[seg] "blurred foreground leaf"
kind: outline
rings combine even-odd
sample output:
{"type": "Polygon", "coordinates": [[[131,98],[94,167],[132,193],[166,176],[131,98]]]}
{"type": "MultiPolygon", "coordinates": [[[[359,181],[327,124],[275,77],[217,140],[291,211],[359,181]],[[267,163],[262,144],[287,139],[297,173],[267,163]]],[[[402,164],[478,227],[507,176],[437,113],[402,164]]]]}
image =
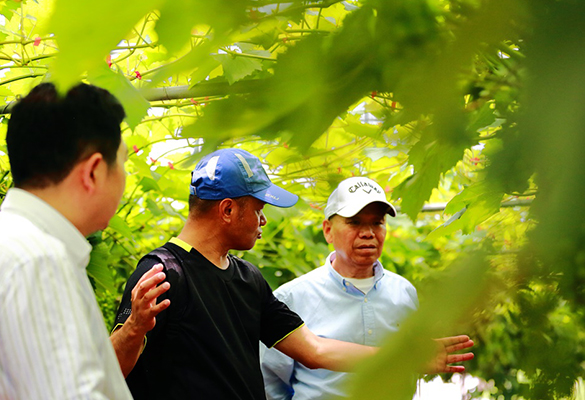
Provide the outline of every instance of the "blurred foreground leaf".
{"type": "Polygon", "coordinates": [[[48,27],[48,32],[56,34],[60,51],[52,71],[52,80],[64,91],[77,82],[83,73],[96,69],[103,63],[111,48],[130,32],[133,26],[150,11],[166,1],[164,0],[127,0],[122,5],[116,0],[107,0],[93,2],[74,0],[56,0],[53,14],[48,27]]]}
{"type": "Polygon", "coordinates": [[[432,357],[436,345],[431,339],[449,336],[454,336],[468,333],[459,330],[466,326],[465,321],[469,321],[471,311],[480,305],[486,290],[485,277],[487,266],[483,254],[475,254],[457,262],[429,287],[426,300],[415,314],[403,323],[400,330],[388,338],[377,355],[370,360],[366,360],[358,369],[351,382],[352,391],[351,400],[411,400],[416,389],[416,378],[432,357]]]}

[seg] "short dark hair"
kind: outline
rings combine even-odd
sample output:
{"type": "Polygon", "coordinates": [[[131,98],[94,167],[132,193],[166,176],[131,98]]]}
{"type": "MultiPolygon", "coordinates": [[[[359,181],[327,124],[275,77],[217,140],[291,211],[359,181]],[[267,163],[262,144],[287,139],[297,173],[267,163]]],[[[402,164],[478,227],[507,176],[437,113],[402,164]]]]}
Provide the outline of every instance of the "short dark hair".
{"type": "MultiPolygon", "coordinates": [[[[201,216],[209,212],[214,205],[222,201],[223,200],[208,200],[202,199],[195,195],[191,194],[188,201],[189,207],[189,216],[192,218],[196,218],[201,216]]],[[[246,206],[250,196],[245,196],[232,199],[237,202],[242,208],[246,206]]]]}
{"type": "Polygon", "coordinates": [[[189,207],[189,216],[194,217],[198,217],[201,215],[205,214],[216,204],[221,200],[208,200],[200,199],[198,196],[191,194],[188,201],[189,207]]]}
{"type": "Polygon", "coordinates": [[[117,99],[106,90],[87,84],[79,84],[68,91],[64,96],[60,95],[52,83],[42,83],[32,89],[30,93],[14,106],[8,124],[6,139],[13,180],[16,187],[28,187],[41,188],[61,182],[71,171],[76,163],[94,153],[101,153],[109,167],[115,164],[117,152],[121,142],[121,133],[120,124],[125,116],[124,109],[117,99]]]}

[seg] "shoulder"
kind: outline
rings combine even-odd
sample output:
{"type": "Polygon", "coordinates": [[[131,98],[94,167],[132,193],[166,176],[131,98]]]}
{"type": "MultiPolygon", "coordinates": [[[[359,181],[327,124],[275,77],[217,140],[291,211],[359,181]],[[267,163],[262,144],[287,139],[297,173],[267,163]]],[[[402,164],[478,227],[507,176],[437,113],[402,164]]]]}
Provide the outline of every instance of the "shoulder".
{"type": "Polygon", "coordinates": [[[2,215],[0,218],[0,252],[2,256],[3,271],[9,270],[19,266],[33,265],[39,263],[61,262],[66,256],[66,249],[64,244],[54,237],[44,232],[26,218],[13,215],[2,215]]]}
{"type": "Polygon", "coordinates": [[[164,247],[160,247],[151,251],[142,257],[139,261],[136,267],[129,277],[126,283],[125,289],[125,293],[129,295],[131,291],[136,285],[142,276],[146,273],[155,265],[161,263],[166,267],[161,255],[167,254],[160,251],[164,247]]]}
{"type": "Polygon", "coordinates": [[[230,254],[228,255],[230,262],[230,268],[234,268],[230,274],[230,281],[235,282],[240,281],[252,285],[264,293],[269,286],[259,268],[250,262],[230,254]]]}
{"type": "MultiPolygon", "coordinates": [[[[5,226],[6,219],[1,218],[0,226],[0,309],[9,304],[13,304],[15,298],[31,294],[53,296],[61,293],[68,292],[66,288],[73,288],[75,284],[75,279],[71,279],[71,273],[74,269],[69,258],[64,244],[52,236],[42,231],[28,220],[21,218],[21,224],[5,226]],[[39,282],[43,282],[43,290],[39,290],[39,282]]],[[[76,293],[74,289],[71,293],[76,293]]]]}
{"type": "Polygon", "coordinates": [[[413,284],[407,279],[400,275],[394,272],[384,269],[383,270],[384,275],[383,278],[385,281],[397,286],[406,288],[410,288],[415,289],[413,284]]]}
{"type": "Polygon", "coordinates": [[[228,257],[230,258],[232,264],[237,271],[241,274],[258,278],[264,279],[258,267],[250,262],[236,256],[230,254],[228,257]]]}
{"type": "Polygon", "coordinates": [[[168,243],[151,251],[142,257],[139,261],[135,270],[132,275],[136,276],[137,280],[145,273],[150,270],[153,266],[157,264],[162,263],[166,270],[169,266],[173,269],[177,269],[176,265],[180,265],[181,263],[180,259],[176,258],[173,253],[169,251],[166,247],[168,243]]]}
{"type": "Polygon", "coordinates": [[[276,297],[284,301],[289,300],[295,297],[302,296],[308,293],[313,293],[316,291],[320,291],[321,288],[325,287],[330,279],[327,268],[325,266],[321,266],[280,286],[275,292],[276,297]]]}
{"type": "Polygon", "coordinates": [[[229,274],[229,281],[232,286],[241,290],[245,287],[253,289],[253,291],[265,299],[274,299],[273,293],[272,289],[262,274],[259,268],[250,262],[230,254],[230,268],[234,268],[229,274]]]}
{"type": "Polygon", "coordinates": [[[395,293],[406,292],[410,297],[417,298],[417,290],[411,282],[405,278],[391,271],[384,269],[383,272],[384,274],[382,279],[384,287],[391,291],[395,293]]]}
{"type": "Polygon", "coordinates": [[[383,269],[384,278],[383,279],[390,281],[399,285],[407,286],[411,286],[414,287],[410,281],[402,276],[394,272],[390,271],[386,269],[383,269]]]}
{"type": "Polygon", "coordinates": [[[148,264],[161,263],[168,269],[173,269],[181,273],[184,255],[179,252],[187,253],[183,251],[183,250],[169,242],[164,245],[153,250],[148,253],[141,259],[139,263],[148,264]]]}

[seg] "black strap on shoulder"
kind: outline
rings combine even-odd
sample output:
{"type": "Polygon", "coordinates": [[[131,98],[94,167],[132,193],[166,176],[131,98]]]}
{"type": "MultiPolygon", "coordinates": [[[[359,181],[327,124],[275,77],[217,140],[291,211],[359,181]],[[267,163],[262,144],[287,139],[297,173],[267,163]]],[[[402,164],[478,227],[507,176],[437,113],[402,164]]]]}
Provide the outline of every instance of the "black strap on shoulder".
{"type": "Polygon", "coordinates": [[[164,271],[167,276],[167,281],[171,282],[171,287],[169,290],[169,297],[171,301],[171,305],[168,310],[171,317],[179,319],[182,318],[187,302],[187,285],[186,280],[181,262],[173,252],[165,247],[160,247],[148,253],[147,257],[157,258],[164,265],[164,271]]]}
{"type": "Polygon", "coordinates": [[[180,278],[180,280],[184,280],[184,276],[183,269],[179,261],[176,257],[171,251],[164,247],[160,247],[147,254],[150,256],[156,256],[165,267],[167,270],[171,270],[176,271],[180,278]]]}

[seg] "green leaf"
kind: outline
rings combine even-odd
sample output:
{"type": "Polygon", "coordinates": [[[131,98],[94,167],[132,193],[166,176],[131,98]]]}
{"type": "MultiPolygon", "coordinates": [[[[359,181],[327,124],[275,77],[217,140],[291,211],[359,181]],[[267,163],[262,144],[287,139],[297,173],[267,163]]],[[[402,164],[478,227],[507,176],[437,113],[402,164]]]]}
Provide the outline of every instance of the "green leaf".
{"type": "Polygon", "coordinates": [[[108,291],[115,294],[117,290],[111,271],[108,266],[109,252],[108,246],[104,242],[100,242],[93,245],[92,251],[90,255],[90,261],[86,270],[88,275],[96,285],[97,292],[108,291]]]}
{"type": "Polygon", "coordinates": [[[449,202],[445,209],[445,213],[450,214],[454,214],[448,221],[431,232],[425,240],[432,241],[439,237],[448,235],[456,231],[461,230],[463,234],[468,234],[473,232],[477,226],[498,212],[499,212],[503,195],[502,191],[484,182],[480,182],[467,188],[449,202]]]}
{"type": "Polygon", "coordinates": [[[51,69],[52,79],[63,92],[80,80],[82,74],[86,71],[92,73],[95,69],[99,70],[109,52],[113,48],[129,33],[136,23],[150,11],[165,3],[165,0],[126,0],[122,8],[117,0],[105,0],[90,3],[85,1],[73,0],[56,0],[53,14],[50,20],[47,33],[54,33],[57,38],[60,52],[51,69]]]}
{"type": "Polygon", "coordinates": [[[134,236],[128,225],[121,217],[116,214],[111,219],[109,223],[109,228],[117,232],[126,238],[133,240],[134,236]]]}
{"type": "MultiPolygon", "coordinates": [[[[414,174],[401,183],[393,192],[393,198],[397,198],[402,197],[402,202],[401,209],[414,221],[422,208],[424,202],[428,200],[433,189],[437,187],[442,174],[454,166],[461,158],[463,154],[463,149],[465,145],[462,142],[455,145],[447,143],[440,143],[435,140],[427,141],[430,139],[424,138],[415,144],[409,153],[409,162],[414,166],[415,170],[414,174]]],[[[426,135],[431,136],[429,131],[426,135]]]]}
{"type": "Polygon", "coordinates": [[[227,35],[217,35],[208,41],[205,41],[192,48],[188,53],[176,60],[174,60],[165,64],[151,76],[150,86],[153,86],[166,79],[170,76],[174,76],[185,71],[192,71],[197,69],[201,66],[206,66],[211,53],[215,51],[219,47],[230,44],[227,35]]]}
{"type": "Polygon", "coordinates": [[[0,11],[0,14],[4,16],[7,20],[11,19],[13,15],[15,10],[17,10],[20,6],[18,2],[14,1],[3,1],[2,7],[0,11]]]}
{"type": "Polygon", "coordinates": [[[88,76],[88,80],[93,84],[108,90],[121,102],[126,113],[126,121],[132,130],[140,123],[142,119],[147,113],[150,104],[121,72],[117,73],[108,68],[106,64],[102,63],[101,67],[96,67],[88,76]]]}
{"type": "Polygon", "coordinates": [[[257,55],[263,57],[270,58],[272,54],[271,53],[270,51],[258,49],[255,45],[248,43],[242,42],[238,42],[237,45],[241,50],[243,53],[248,54],[257,55]]]}
{"type": "Polygon", "coordinates": [[[377,354],[371,359],[359,366],[356,373],[351,380],[351,398],[357,400],[412,400],[416,387],[416,380],[426,364],[431,360],[436,349],[432,339],[453,335],[453,328],[462,321],[470,320],[472,311],[485,296],[486,288],[484,276],[488,266],[480,253],[470,257],[466,257],[450,268],[449,272],[441,274],[440,279],[427,288],[428,298],[418,311],[404,322],[399,330],[387,338],[377,354]]]}
{"type": "Polygon", "coordinates": [[[147,208],[151,211],[153,215],[158,216],[162,215],[163,213],[163,211],[158,207],[157,203],[152,200],[152,199],[149,198],[146,200],[147,204],[147,208]]]}
{"type": "Polygon", "coordinates": [[[271,153],[266,155],[265,159],[270,165],[277,166],[283,166],[289,163],[298,161],[303,158],[296,152],[284,147],[279,147],[269,152],[271,153]]]}
{"type": "Polygon", "coordinates": [[[160,42],[172,54],[176,54],[187,44],[191,36],[191,31],[197,22],[197,8],[203,6],[199,2],[191,0],[174,0],[165,3],[160,12],[160,17],[157,23],[157,30],[160,42]]]}
{"type": "Polygon", "coordinates": [[[224,75],[230,85],[254,73],[254,71],[258,71],[262,70],[263,66],[260,60],[243,56],[227,54],[220,54],[215,56],[216,59],[221,62],[224,71],[224,75]]]}
{"type": "Polygon", "coordinates": [[[358,115],[348,115],[345,119],[346,124],[345,128],[347,132],[351,133],[359,137],[363,137],[380,138],[381,133],[380,127],[374,125],[361,122],[358,115]]]}
{"type": "Polygon", "coordinates": [[[476,133],[483,128],[487,127],[491,125],[496,121],[496,117],[491,103],[485,103],[479,110],[475,112],[467,128],[468,132],[472,133],[476,133]]]}
{"type": "Polygon", "coordinates": [[[132,157],[128,160],[132,165],[137,170],[140,175],[153,178],[155,177],[150,169],[150,166],[142,159],[138,157],[132,157]]]}
{"type": "Polygon", "coordinates": [[[140,181],[139,185],[145,193],[151,191],[157,191],[157,192],[161,190],[158,184],[153,178],[146,176],[144,176],[140,181]]]}
{"type": "Polygon", "coordinates": [[[213,1],[197,0],[174,0],[166,2],[164,6],[160,8],[160,18],[157,24],[160,40],[171,53],[175,53],[181,49],[190,40],[192,28],[198,25],[206,25],[212,27],[215,35],[221,35],[236,28],[245,21],[245,12],[249,2],[246,0],[217,0],[213,1]]]}
{"type": "Polygon", "coordinates": [[[384,157],[391,158],[395,157],[400,154],[400,151],[395,149],[389,148],[383,147],[385,148],[368,148],[364,149],[364,154],[368,157],[373,161],[377,161],[384,157]]]}
{"type": "Polygon", "coordinates": [[[203,58],[198,64],[196,70],[191,73],[191,84],[195,85],[206,79],[210,72],[214,70],[220,64],[219,60],[218,60],[213,57],[209,56],[210,57],[203,58]]]}
{"type": "Polygon", "coordinates": [[[10,96],[14,96],[14,93],[10,90],[4,86],[0,86],[0,96],[6,96],[6,97],[10,96]]]}

